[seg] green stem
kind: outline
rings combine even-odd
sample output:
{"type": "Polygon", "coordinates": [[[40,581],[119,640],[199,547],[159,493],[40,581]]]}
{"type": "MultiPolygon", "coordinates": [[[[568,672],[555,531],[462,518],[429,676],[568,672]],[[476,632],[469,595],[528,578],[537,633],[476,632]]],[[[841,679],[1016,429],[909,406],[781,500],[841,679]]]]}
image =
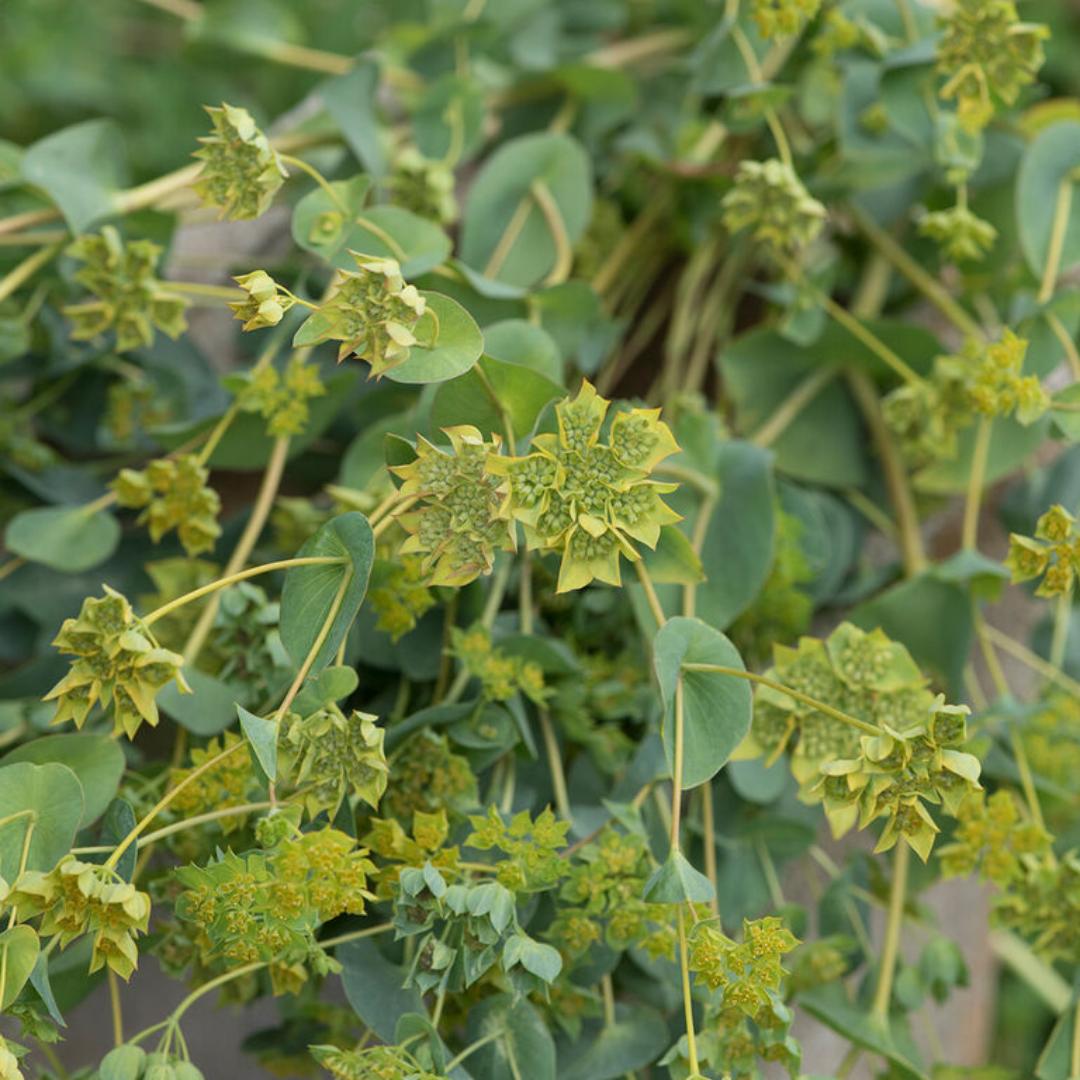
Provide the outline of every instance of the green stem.
{"type": "Polygon", "coordinates": [[[635,569],[645,593],[650,610],[657,623],[658,628],[664,625],[667,619],[651,578],[642,558],[638,558],[634,563],[635,569]]]}
{"type": "Polygon", "coordinates": [[[35,274],[40,269],[52,260],[59,253],[62,244],[51,244],[35,252],[22,261],[0,280],[0,301],[4,300],[11,295],[35,274]]]}
{"type": "Polygon", "coordinates": [[[347,219],[350,213],[349,209],[331,185],[319,170],[309,163],[298,157],[287,154],[278,154],[281,162],[299,169],[313,179],[343,216],[347,219]]]}
{"type": "Polygon", "coordinates": [[[1066,234],[1068,229],[1072,201],[1073,181],[1067,174],[1059,183],[1047,252],[1046,261],[1038,295],[1038,303],[1047,304],[1053,296],[1057,282],[1066,234]]]}
{"type": "Polygon", "coordinates": [[[547,184],[540,180],[534,180],[530,187],[530,191],[546,223],[555,247],[555,262],[544,283],[550,287],[561,283],[566,280],[571,271],[573,263],[573,250],[560,209],[547,184]]]}
{"type": "Polygon", "coordinates": [[[874,725],[842,711],[827,703],[796,690],[766,676],[739,668],[706,663],[695,663],[683,662],[682,671],[713,673],[741,678],[770,688],[819,711],[866,734],[873,735],[881,735],[881,729],[874,725]]]}
{"type": "Polygon", "coordinates": [[[896,845],[893,863],[893,874],[888,912],[878,978],[871,1014],[883,1027],[887,1025],[893,983],[898,957],[904,910],[906,899],[908,870],[910,859],[910,848],[904,841],[896,845]]]}
{"type": "Polygon", "coordinates": [[[470,1056],[478,1050],[502,1037],[506,1034],[505,1029],[500,1029],[479,1038],[467,1046],[459,1053],[446,1063],[445,1071],[448,1076],[470,1056]]]}
{"type": "Polygon", "coordinates": [[[1072,612],[1073,591],[1071,587],[1058,596],[1055,607],[1050,662],[1052,666],[1059,670],[1063,668],[1067,649],[1070,624],[1072,612]]]}
{"type": "Polygon", "coordinates": [[[992,433],[992,420],[984,416],[978,422],[966,498],[962,530],[962,543],[965,550],[977,551],[978,525],[992,433]]]}
{"type": "Polygon", "coordinates": [[[830,317],[885,363],[902,379],[912,385],[920,385],[924,380],[904,361],[875,334],[871,331],[859,320],[825,293],[815,289],[815,297],[830,317]]]}
{"type": "Polygon", "coordinates": [[[772,445],[798,416],[837,375],[837,368],[823,367],[811,373],[797,385],[772,414],[750,438],[751,442],[760,447],[766,448],[772,445]]]}

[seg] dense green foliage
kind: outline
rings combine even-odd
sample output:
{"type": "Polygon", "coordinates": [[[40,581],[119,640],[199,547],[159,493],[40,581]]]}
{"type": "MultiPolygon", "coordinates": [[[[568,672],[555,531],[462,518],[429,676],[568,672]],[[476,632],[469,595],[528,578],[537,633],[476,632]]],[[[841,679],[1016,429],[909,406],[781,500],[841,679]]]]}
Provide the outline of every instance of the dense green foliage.
{"type": "Polygon", "coordinates": [[[886,0],[405,0],[392,4],[258,0],[7,0],[0,17],[0,513],[0,1079],[197,1080],[216,1071],[186,1013],[209,994],[227,1009],[274,998],[278,1021],[248,1040],[254,1071],[360,1080],[753,1080],[764,1076],[1077,1080],[1080,1064],[1080,634],[1073,611],[1080,560],[1080,349],[1080,112],[1071,8],[1060,2],[886,0]],[[934,1015],[969,979],[964,954],[922,895],[942,879],[978,878],[992,895],[985,941],[1003,963],[996,1038],[976,1065],[934,1015]],[[189,990],[142,1032],[124,1021],[150,961],[189,990]],[[84,1061],[64,1039],[65,1015],[84,1002],[112,1018],[113,1049],[84,1061]],[[804,1054],[800,1039],[820,1025],[835,1034],[827,1050],[804,1054]],[[1032,640],[1001,615],[1035,611],[1032,640]]]}

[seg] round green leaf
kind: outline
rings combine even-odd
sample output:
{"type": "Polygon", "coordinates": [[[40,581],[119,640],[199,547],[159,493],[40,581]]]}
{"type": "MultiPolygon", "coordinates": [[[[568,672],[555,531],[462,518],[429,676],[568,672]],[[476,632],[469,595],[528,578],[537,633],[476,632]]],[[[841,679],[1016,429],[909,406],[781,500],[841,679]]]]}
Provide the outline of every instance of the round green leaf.
{"type": "Polygon", "coordinates": [[[23,511],[12,518],[5,531],[5,544],[10,551],[30,561],[40,563],[60,572],[77,573],[101,564],[111,556],[119,543],[121,529],[115,517],[103,509],[88,515],[81,507],[45,507],[23,511]]]}
{"type": "Polygon", "coordinates": [[[526,135],[508,141],[490,157],[475,179],[466,204],[462,231],[461,254],[464,261],[488,276],[522,286],[532,286],[541,280],[555,265],[557,249],[553,234],[531,189],[538,182],[546,186],[559,213],[569,243],[573,245],[582,235],[590,218],[592,202],[592,177],[588,157],[578,142],[566,134],[544,133],[526,135]],[[512,242],[497,266],[488,268],[506,233],[512,227],[512,242]]]}
{"type": "MultiPolygon", "coordinates": [[[[1048,126],[1039,133],[1026,149],[1017,174],[1015,207],[1021,247],[1031,271],[1037,278],[1041,278],[1046,263],[1061,182],[1080,166],[1080,121],[1064,120],[1048,126]]],[[[1059,271],[1063,272],[1080,261],[1080,201],[1074,189],[1072,203],[1062,249],[1059,271]]]]}
{"type": "MultiPolygon", "coordinates": [[[[711,779],[722,767],[749,730],[751,718],[751,691],[748,681],[739,677],[706,672],[686,671],[682,673],[684,687],[684,759],[682,783],[684,789],[692,788],[711,779]]],[[[667,621],[653,639],[654,665],[664,704],[663,741],[669,768],[673,768],[675,691],[682,665],[686,663],[706,663],[746,670],[738,651],[722,633],[696,618],[676,617],[667,621]]]]}
{"type": "Polygon", "coordinates": [[[485,351],[488,357],[526,367],[545,376],[556,383],[561,383],[563,378],[563,366],[558,346],[550,334],[543,329],[523,319],[505,319],[484,327],[485,351]]]}
{"type": "Polygon", "coordinates": [[[85,733],[65,733],[46,736],[21,745],[0,759],[0,767],[26,761],[38,765],[52,762],[67,766],[75,775],[82,786],[85,803],[80,827],[86,827],[103,814],[115,795],[125,768],[125,759],[123,751],[115,740],[105,735],[85,733]]]}
{"type": "Polygon", "coordinates": [[[659,1012],[647,1005],[627,1006],[617,1005],[614,1023],[603,1025],[593,1039],[584,1038],[577,1041],[568,1054],[559,1053],[559,1075],[562,1080],[616,1080],[636,1070],[642,1069],[662,1056],[670,1041],[667,1025],[659,1012]]]}
{"type": "Polygon", "coordinates": [[[297,553],[298,557],[340,557],[343,563],[294,567],[287,572],[282,593],[280,631],[282,641],[297,667],[303,664],[327,620],[345,574],[351,575],[339,608],[308,675],[315,676],[331,661],[352,624],[365,595],[374,556],[374,540],[368,519],[358,512],[348,512],[334,518],[319,529],[297,553]]]}
{"type": "Polygon", "coordinates": [[[84,812],[84,799],[81,784],[73,771],[65,765],[54,763],[37,765],[27,761],[0,767],[0,834],[0,876],[11,883],[18,875],[28,824],[32,819],[34,825],[28,848],[26,869],[49,870],[71,849],[84,812]]]}
{"type": "Polygon", "coordinates": [[[470,314],[457,302],[439,293],[422,291],[429,309],[438,318],[438,334],[433,347],[413,346],[407,360],[385,372],[385,378],[398,383],[415,384],[442,382],[456,377],[471,369],[483,353],[484,343],[480,330],[470,314]]]}

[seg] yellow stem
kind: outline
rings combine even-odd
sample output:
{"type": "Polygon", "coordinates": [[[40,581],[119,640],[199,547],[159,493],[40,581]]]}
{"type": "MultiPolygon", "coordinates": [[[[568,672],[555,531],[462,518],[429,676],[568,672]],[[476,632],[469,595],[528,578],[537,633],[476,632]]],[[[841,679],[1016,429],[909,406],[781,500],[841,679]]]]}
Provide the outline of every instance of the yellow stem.
{"type": "Polygon", "coordinates": [[[52,260],[59,252],[62,245],[58,243],[41,248],[22,261],[0,280],[0,303],[11,295],[26,282],[40,269],[52,260]]]}
{"type": "Polygon", "coordinates": [[[962,527],[962,543],[965,550],[977,550],[978,525],[992,433],[992,421],[986,417],[979,419],[977,426],[962,527]]]}
{"type": "Polygon", "coordinates": [[[634,565],[640,581],[644,589],[647,601],[659,628],[665,624],[666,618],[663,608],[656,593],[655,588],[642,557],[635,561],[634,565]]]}
{"type": "Polygon", "coordinates": [[[887,1025],[894,976],[898,957],[907,887],[907,880],[910,857],[910,847],[903,840],[896,845],[893,863],[893,874],[888,912],[878,979],[871,1013],[882,1026],[887,1025]]]}
{"type": "Polygon", "coordinates": [[[122,1011],[119,983],[116,973],[110,968],[108,972],[108,982],[114,1042],[114,1046],[119,1047],[124,1043],[122,1011]]]}
{"type": "Polygon", "coordinates": [[[837,368],[823,367],[811,373],[797,385],[772,414],[750,438],[755,445],[765,448],[771,446],[797,417],[837,375],[837,368]]]}
{"type": "Polygon", "coordinates": [[[1073,183],[1071,176],[1067,175],[1059,182],[1047,253],[1046,261],[1038,295],[1038,302],[1045,305],[1053,297],[1058,277],[1071,210],[1073,183]]]}

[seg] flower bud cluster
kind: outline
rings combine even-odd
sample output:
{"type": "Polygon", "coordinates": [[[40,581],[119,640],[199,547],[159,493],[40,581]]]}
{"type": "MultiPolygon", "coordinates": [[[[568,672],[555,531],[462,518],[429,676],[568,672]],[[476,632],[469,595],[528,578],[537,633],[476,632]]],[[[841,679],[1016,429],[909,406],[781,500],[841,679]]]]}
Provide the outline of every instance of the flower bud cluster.
{"type": "Polygon", "coordinates": [[[1038,519],[1034,538],[1014,533],[1010,535],[1010,548],[1005,564],[1011,572],[1014,583],[1041,578],[1035,594],[1044,597],[1064,595],[1072,590],[1080,563],[1080,538],[1075,530],[1076,520],[1062,505],[1055,504],[1038,519]]]}

